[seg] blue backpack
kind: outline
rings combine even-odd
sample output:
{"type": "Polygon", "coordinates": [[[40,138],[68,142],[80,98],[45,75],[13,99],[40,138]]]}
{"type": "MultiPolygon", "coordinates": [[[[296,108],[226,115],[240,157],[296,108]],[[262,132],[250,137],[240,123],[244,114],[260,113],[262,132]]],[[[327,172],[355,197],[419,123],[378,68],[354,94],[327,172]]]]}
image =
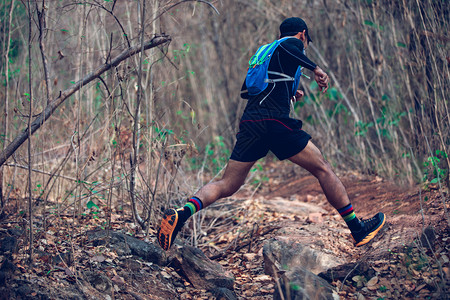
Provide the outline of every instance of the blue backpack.
{"type": "Polygon", "coordinates": [[[299,66],[294,77],[281,73],[272,71],[268,71],[269,64],[273,53],[280,43],[289,37],[285,37],[268,44],[261,46],[251,58],[250,60],[245,82],[247,90],[241,92],[241,94],[248,93],[249,96],[256,96],[266,89],[269,83],[273,83],[285,81],[293,81],[292,90],[294,94],[298,86],[302,74],[301,71],[301,67],[299,66]],[[278,75],[281,78],[273,79],[269,79],[268,74],[278,75]]]}

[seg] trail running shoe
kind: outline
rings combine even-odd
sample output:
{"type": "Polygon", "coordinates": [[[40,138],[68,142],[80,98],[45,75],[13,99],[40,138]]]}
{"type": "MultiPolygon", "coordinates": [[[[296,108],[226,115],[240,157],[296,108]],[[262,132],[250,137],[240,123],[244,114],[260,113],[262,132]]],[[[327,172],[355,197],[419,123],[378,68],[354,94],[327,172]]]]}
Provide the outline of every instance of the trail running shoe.
{"type": "Polygon", "coordinates": [[[169,209],[164,212],[163,218],[161,224],[161,225],[157,233],[157,238],[160,245],[165,251],[169,250],[179,231],[184,224],[184,223],[179,220],[179,215],[176,209],[169,209]]]}
{"type": "Polygon", "coordinates": [[[361,246],[367,243],[373,239],[385,223],[386,218],[384,214],[380,212],[373,217],[369,219],[365,220],[361,220],[362,227],[360,231],[356,232],[352,232],[352,236],[354,240],[354,245],[357,247],[361,246]]]}

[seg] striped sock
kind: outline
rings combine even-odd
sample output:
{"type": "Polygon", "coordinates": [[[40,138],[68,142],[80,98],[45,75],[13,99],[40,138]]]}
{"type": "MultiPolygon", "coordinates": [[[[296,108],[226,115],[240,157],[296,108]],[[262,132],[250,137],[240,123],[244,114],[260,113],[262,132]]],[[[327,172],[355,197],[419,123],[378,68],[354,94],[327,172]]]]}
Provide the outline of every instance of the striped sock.
{"type": "Polygon", "coordinates": [[[348,204],[348,205],[340,209],[338,209],[339,214],[342,216],[348,227],[352,232],[358,231],[361,229],[361,225],[359,220],[356,216],[354,212],[353,208],[351,204],[348,204]]]}
{"type": "Polygon", "coordinates": [[[201,200],[197,197],[193,196],[194,197],[191,197],[185,205],[184,207],[188,207],[190,209],[191,213],[192,216],[194,214],[203,208],[203,204],[201,200]]]}
{"type": "Polygon", "coordinates": [[[191,216],[203,208],[203,204],[201,200],[197,197],[193,195],[187,202],[184,206],[184,207],[178,210],[179,216],[183,223],[191,216]]]}

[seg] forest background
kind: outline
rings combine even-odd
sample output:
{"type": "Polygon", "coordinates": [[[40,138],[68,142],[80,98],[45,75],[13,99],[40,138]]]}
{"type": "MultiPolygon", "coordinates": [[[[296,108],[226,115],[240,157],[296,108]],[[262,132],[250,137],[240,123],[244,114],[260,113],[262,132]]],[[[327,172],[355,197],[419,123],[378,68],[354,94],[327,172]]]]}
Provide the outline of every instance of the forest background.
{"type": "MultiPolygon", "coordinates": [[[[450,119],[449,114],[450,65],[449,4],[447,0],[381,1],[336,0],[270,1],[266,0],[178,1],[141,0],[137,1],[27,1],[7,0],[0,3],[1,33],[0,140],[1,216],[15,214],[30,230],[29,241],[33,241],[33,232],[45,231],[52,218],[69,214],[76,218],[101,213],[108,215],[107,222],[98,225],[107,228],[111,221],[111,211],[129,211],[140,228],[147,230],[156,228],[162,208],[183,203],[185,198],[211,179],[221,175],[234,143],[240,116],[246,103],[239,95],[249,59],[259,46],[277,39],[280,22],[286,17],[301,16],[308,23],[313,41],[306,54],[329,74],[331,81],[329,90],[323,95],[312,80],[302,79],[301,86],[306,92],[304,99],[293,106],[292,116],[303,120],[305,129],[335,169],[380,175],[403,184],[421,183],[446,188],[449,184],[450,119]]],[[[257,184],[265,181],[262,164],[258,163],[252,171],[248,182],[257,184]]],[[[272,155],[264,160],[275,160],[272,155]]]]}

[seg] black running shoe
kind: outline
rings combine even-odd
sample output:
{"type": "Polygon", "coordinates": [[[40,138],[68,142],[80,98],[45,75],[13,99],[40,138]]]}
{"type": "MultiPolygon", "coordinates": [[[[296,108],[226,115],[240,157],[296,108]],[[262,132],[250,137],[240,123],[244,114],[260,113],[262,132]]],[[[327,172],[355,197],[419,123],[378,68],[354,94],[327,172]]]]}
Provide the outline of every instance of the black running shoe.
{"type": "Polygon", "coordinates": [[[167,209],[164,213],[160,228],[158,229],[157,236],[158,241],[160,245],[165,251],[169,250],[173,243],[175,239],[177,234],[184,224],[179,218],[178,210],[172,209],[167,209]]]}
{"type": "Polygon", "coordinates": [[[354,245],[357,247],[361,246],[367,243],[373,239],[385,223],[386,218],[384,214],[380,212],[373,217],[369,219],[365,220],[361,220],[362,228],[357,232],[352,232],[352,236],[354,240],[354,245]]]}

